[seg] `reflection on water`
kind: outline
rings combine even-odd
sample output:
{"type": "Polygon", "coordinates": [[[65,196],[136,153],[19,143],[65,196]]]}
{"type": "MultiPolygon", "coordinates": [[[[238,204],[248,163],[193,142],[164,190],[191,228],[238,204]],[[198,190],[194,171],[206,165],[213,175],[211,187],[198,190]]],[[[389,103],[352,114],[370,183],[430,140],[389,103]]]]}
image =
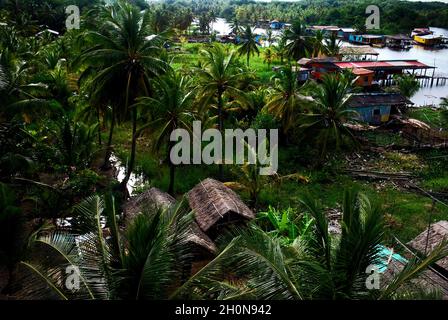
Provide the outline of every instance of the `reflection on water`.
{"type": "MultiPolygon", "coordinates": [[[[416,45],[415,45],[409,50],[405,51],[393,50],[389,48],[375,48],[379,54],[378,60],[418,59],[421,62],[431,66],[436,66],[435,75],[441,75],[448,76],[448,48],[437,50],[416,45]]],[[[448,96],[448,85],[441,86],[437,86],[422,86],[420,89],[411,99],[417,106],[430,105],[438,105],[440,101],[440,98],[448,96]]],[[[212,30],[222,35],[231,33],[231,28],[225,19],[219,18],[211,25],[212,30]]],[[[448,38],[448,30],[440,28],[431,28],[435,35],[441,35],[448,38]]],[[[257,34],[266,34],[266,29],[257,28],[253,31],[257,34]]],[[[275,30],[273,32],[273,38],[279,35],[281,31],[275,30]]],[[[432,70],[428,70],[428,75],[432,75],[432,70]]]]}
{"type": "MultiPolygon", "coordinates": [[[[133,171],[130,176],[129,180],[126,186],[130,196],[132,196],[135,189],[136,188],[142,186],[144,183],[144,175],[142,174],[135,174],[133,171]]],[[[126,175],[126,166],[121,163],[121,162],[116,155],[112,153],[110,159],[111,164],[115,168],[116,172],[116,177],[119,182],[123,181],[126,175]]]]}

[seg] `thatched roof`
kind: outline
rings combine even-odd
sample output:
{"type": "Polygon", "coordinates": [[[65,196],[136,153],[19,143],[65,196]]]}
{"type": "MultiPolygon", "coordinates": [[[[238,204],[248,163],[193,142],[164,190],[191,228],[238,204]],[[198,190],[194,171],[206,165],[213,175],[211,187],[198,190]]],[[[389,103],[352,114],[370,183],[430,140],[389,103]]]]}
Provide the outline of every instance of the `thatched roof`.
{"type": "MultiPolygon", "coordinates": [[[[137,196],[132,198],[122,207],[125,215],[125,223],[128,224],[142,211],[149,210],[169,209],[170,207],[175,205],[176,201],[171,195],[153,187],[137,196]]],[[[187,237],[187,242],[192,243],[204,248],[211,253],[215,253],[217,249],[214,243],[199,227],[194,220],[190,226],[191,230],[191,234],[187,237]]]]}
{"type": "Polygon", "coordinates": [[[253,219],[255,215],[242,201],[237,194],[222,183],[213,179],[209,178],[202,181],[193,188],[187,195],[190,206],[195,212],[196,220],[200,228],[205,232],[223,217],[230,213],[235,213],[246,219],[253,219]]]}
{"type": "MultiPolygon", "coordinates": [[[[420,252],[424,254],[426,248],[426,253],[429,253],[444,240],[448,239],[448,221],[439,221],[439,222],[432,224],[429,229],[429,234],[427,229],[420,234],[418,236],[408,243],[409,246],[420,252]]],[[[448,256],[436,262],[438,265],[448,270],[448,256]]]]}
{"type": "Polygon", "coordinates": [[[217,248],[213,241],[199,228],[198,224],[194,221],[191,225],[191,233],[188,237],[187,242],[189,242],[197,245],[204,248],[211,253],[215,253],[217,250],[217,248]]]}
{"type": "Polygon", "coordinates": [[[123,211],[127,223],[132,220],[135,216],[143,211],[148,210],[153,210],[166,209],[170,207],[175,204],[175,199],[170,195],[164,192],[159,189],[153,187],[148,190],[135,197],[131,198],[123,207],[123,211]]]}

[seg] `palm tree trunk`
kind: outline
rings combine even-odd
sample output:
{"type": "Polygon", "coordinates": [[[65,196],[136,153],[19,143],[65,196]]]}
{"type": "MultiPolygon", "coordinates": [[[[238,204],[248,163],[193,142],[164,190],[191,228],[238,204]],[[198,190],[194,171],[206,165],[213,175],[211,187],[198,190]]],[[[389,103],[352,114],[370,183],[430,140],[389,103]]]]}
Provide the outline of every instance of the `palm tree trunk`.
{"type": "MultiPolygon", "coordinates": [[[[223,93],[221,89],[218,89],[218,130],[220,131],[222,139],[221,141],[224,141],[223,132],[223,120],[222,107],[223,109],[222,95],[223,93]]],[[[219,166],[219,180],[222,181],[223,179],[223,165],[222,160],[223,162],[223,157],[221,153],[221,160],[218,166],[219,166]]]]}
{"type": "Polygon", "coordinates": [[[97,114],[98,130],[98,143],[101,147],[102,144],[101,135],[101,130],[100,113],[99,106],[97,106],[97,114]]]}
{"type": "Polygon", "coordinates": [[[102,167],[105,171],[106,170],[110,168],[109,160],[111,153],[111,147],[113,138],[113,134],[115,123],[115,106],[112,106],[112,110],[111,125],[110,127],[108,140],[106,148],[106,152],[104,162],[102,167]]]}
{"type": "Polygon", "coordinates": [[[247,57],[247,65],[249,68],[250,64],[250,55],[248,52],[247,57]]]}
{"type": "Polygon", "coordinates": [[[134,107],[132,113],[132,126],[133,124],[132,133],[132,141],[130,159],[125,178],[123,180],[121,183],[122,186],[126,187],[127,184],[129,180],[134,167],[136,151],[137,135],[137,108],[134,107]]]}

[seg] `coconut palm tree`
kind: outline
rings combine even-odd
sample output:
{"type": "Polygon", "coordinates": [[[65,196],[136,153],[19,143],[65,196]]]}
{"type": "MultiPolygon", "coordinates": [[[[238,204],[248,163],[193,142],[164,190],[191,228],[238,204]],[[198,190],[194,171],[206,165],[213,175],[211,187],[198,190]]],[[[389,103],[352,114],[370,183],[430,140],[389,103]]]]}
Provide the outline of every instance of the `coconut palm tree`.
{"type": "Polygon", "coordinates": [[[273,48],[275,55],[276,59],[279,59],[281,64],[283,64],[284,60],[284,58],[286,55],[286,41],[285,37],[281,37],[277,44],[278,45],[273,46],[273,48]]]}
{"type": "Polygon", "coordinates": [[[302,95],[301,92],[302,86],[298,84],[295,71],[294,73],[290,65],[289,67],[285,67],[280,70],[279,74],[274,76],[274,85],[267,99],[266,110],[281,121],[283,132],[287,138],[289,132],[294,126],[298,116],[303,106],[312,102],[312,98],[302,95]]]}
{"type": "Polygon", "coordinates": [[[263,53],[263,62],[268,64],[268,69],[270,69],[270,67],[274,58],[274,53],[272,49],[270,48],[266,48],[263,53]]]}
{"type": "MultiPolygon", "coordinates": [[[[218,112],[218,128],[223,134],[224,126],[224,122],[223,109],[225,104],[224,99],[226,95],[232,95],[233,97],[244,96],[243,92],[238,87],[242,76],[246,74],[242,69],[238,67],[236,63],[235,52],[231,51],[228,55],[223,45],[216,44],[212,47],[201,52],[203,58],[204,68],[197,69],[198,81],[198,95],[203,102],[201,104],[209,106],[215,104],[218,112]]],[[[221,180],[223,172],[222,164],[219,164],[219,175],[221,180]]]]}
{"type": "Polygon", "coordinates": [[[332,33],[329,38],[326,38],[323,52],[325,52],[325,54],[331,57],[334,57],[338,55],[340,51],[341,45],[341,40],[338,40],[337,35],[334,33],[332,33]]]}
{"type": "Polygon", "coordinates": [[[432,264],[448,254],[448,247],[446,242],[437,247],[427,258],[410,260],[403,270],[396,273],[386,284],[382,279],[380,289],[369,290],[366,285],[369,274],[365,272],[370,267],[383,264],[380,253],[384,232],[382,213],[379,206],[371,202],[365,195],[354,190],[345,190],[342,205],[341,235],[334,235],[329,232],[327,218],[323,209],[318,201],[306,194],[300,200],[304,212],[312,216],[313,222],[306,233],[298,235],[292,243],[283,241],[281,236],[274,236],[253,225],[243,230],[236,230],[231,234],[232,238],[216,257],[175,291],[172,297],[186,297],[193,289],[220,299],[255,299],[292,300],[315,299],[399,299],[405,296],[417,297],[421,295],[421,290],[411,282],[432,264]],[[236,284],[224,279],[221,275],[230,273],[245,280],[236,284]]]}
{"type": "Polygon", "coordinates": [[[141,11],[127,2],[119,1],[112,6],[102,9],[104,20],[99,31],[88,31],[87,36],[93,45],[82,54],[79,62],[88,67],[83,76],[91,75],[93,88],[93,99],[107,101],[112,105],[112,118],[105,160],[105,165],[109,159],[115,120],[124,120],[130,117],[132,122],[132,135],[130,159],[125,178],[122,182],[123,187],[127,184],[134,166],[137,140],[137,108],[129,108],[138,97],[151,95],[151,83],[153,79],[164,72],[168,67],[167,63],[160,58],[162,50],[162,37],[154,34],[148,29],[151,18],[149,11],[141,11]]]}
{"type": "Polygon", "coordinates": [[[309,56],[311,54],[312,50],[311,42],[309,40],[304,34],[304,28],[301,23],[302,22],[298,20],[293,23],[291,28],[286,30],[283,35],[286,41],[286,50],[289,58],[296,61],[301,58],[309,56]]]}
{"type": "Polygon", "coordinates": [[[309,113],[303,115],[299,122],[299,127],[302,132],[302,138],[308,142],[313,140],[319,148],[321,159],[326,155],[329,148],[334,146],[338,151],[347,137],[352,142],[356,142],[355,138],[348,128],[344,127],[344,123],[355,118],[356,113],[348,109],[348,102],[350,98],[353,86],[353,76],[347,72],[342,74],[331,74],[324,76],[322,84],[318,87],[318,91],[315,100],[315,110],[309,113]]]}
{"type": "Polygon", "coordinates": [[[420,85],[417,79],[416,79],[414,75],[398,75],[394,77],[397,83],[399,92],[404,96],[409,99],[410,98],[419,90],[420,86],[420,85]]]}
{"type": "Polygon", "coordinates": [[[173,131],[180,128],[191,130],[191,122],[193,118],[192,103],[193,97],[191,89],[191,83],[188,78],[182,76],[173,72],[171,72],[157,80],[154,98],[146,97],[141,99],[139,105],[149,108],[152,120],[147,126],[143,126],[140,131],[148,127],[154,132],[154,147],[156,151],[160,152],[166,142],[168,142],[167,154],[166,156],[170,169],[170,180],[168,189],[168,193],[174,194],[175,167],[170,158],[170,151],[173,144],[170,140],[170,136],[173,131]]]}
{"type": "Polygon", "coordinates": [[[320,30],[318,30],[312,39],[312,56],[314,57],[318,57],[320,54],[325,52],[324,43],[323,45],[324,37],[323,32],[320,30]]]}
{"type": "Polygon", "coordinates": [[[266,32],[267,40],[269,44],[270,47],[272,44],[273,36],[272,38],[273,34],[273,33],[271,29],[268,29],[266,32]]]}
{"type": "Polygon", "coordinates": [[[242,28],[238,19],[236,17],[235,20],[234,18],[230,24],[231,32],[232,33],[236,36],[239,36],[241,34],[242,30],[242,28]]]}
{"type": "Polygon", "coordinates": [[[246,26],[245,30],[242,36],[242,41],[238,50],[239,56],[246,55],[246,58],[247,66],[249,66],[250,60],[250,56],[257,54],[258,56],[260,52],[259,53],[258,44],[250,26],[246,26]]]}
{"type": "Polygon", "coordinates": [[[167,298],[180,279],[183,270],[189,263],[190,256],[186,242],[189,234],[192,217],[183,204],[164,210],[146,208],[144,212],[140,213],[128,224],[123,234],[119,230],[113,197],[91,196],[74,207],[75,218],[70,231],[57,230],[36,235],[30,244],[35,254],[20,263],[22,277],[18,279],[24,288],[17,293],[18,297],[28,298],[55,299],[160,299],[167,298]],[[66,284],[67,269],[75,267],[79,280],[79,290],[72,291],[66,284]],[[106,217],[109,235],[105,236],[103,226],[103,217],[106,217]],[[48,254],[53,259],[47,259],[48,254]]]}

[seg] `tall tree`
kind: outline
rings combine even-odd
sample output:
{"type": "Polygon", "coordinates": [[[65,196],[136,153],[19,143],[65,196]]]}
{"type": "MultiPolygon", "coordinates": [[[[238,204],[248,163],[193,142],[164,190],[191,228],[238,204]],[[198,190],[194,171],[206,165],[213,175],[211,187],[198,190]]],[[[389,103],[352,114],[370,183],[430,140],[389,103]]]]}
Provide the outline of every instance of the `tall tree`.
{"type": "Polygon", "coordinates": [[[315,100],[315,108],[312,112],[304,114],[301,118],[299,127],[303,132],[302,138],[306,140],[308,144],[311,140],[318,146],[321,159],[326,155],[329,149],[339,150],[347,137],[352,142],[357,141],[349,129],[344,126],[345,122],[352,120],[356,117],[356,112],[348,108],[348,103],[351,96],[353,77],[350,73],[344,74],[333,74],[324,76],[322,84],[318,88],[317,94],[315,100]]]}
{"type": "Polygon", "coordinates": [[[412,75],[397,75],[395,77],[400,93],[407,98],[411,98],[419,89],[420,85],[417,79],[412,75]]]}
{"type": "Polygon", "coordinates": [[[293,71],[291,66],[282,68],[279,74],[274,79],[275,83],[268,97],[265,109],[281,121],[283,132],[287,138],[290,130],[294,127],[297,120],[297,117],[302,109],[303,106],[312,102],[312,98],[304,96],[301,92],[302,87],[298,83],[297,78],[297,74],[293,71]]]}
{"type": "Polygon", "coordinates": [[[132,124],[132,135],[130,159],[125,178],[122,182],[123,187],[127,184],[134,166],[137,140],[137,108],[130,107],[138,97],[151,95],[151,81],[156,77],[164,72],[168,67],[167,63],[160,58],[162,50],[162,36],[152,34],[149,28],[151,15],[149,11],[141,11],[127,2],[119,1],[112,6],[104,8],[102,12],[104,19],[100,31],[88,31],[87,36],[94,45],[81,55],[80,61],[88,67],[84,73],[94,73],[92,81],[94,88],[94,95],[104,97],[112,103],[112,120],[105,159],[105,163],[109,160],[114,124],[116,119],[123,120],[130,117],[132,124]]]}
{"type": "MultiPolygon", "coordinates": [[[[245,72],[236,65],[235,51],[231,51],[228,55],[223,45],[216,44],[212,47],[201,52],[204,64],[204,68],[197,69],[199,80],[198,89],[200,97],[209,105],[215,103],[218,113],[218,128],[223,134],[224,126],[224,118],[223,111],[225,102],[224,97],[228,94],[234,96],[242,96],[243,94],[238,88],[241,79],[245,72]]],[[[223,169],[222,164],[219,164],[219,175],[221,180],[223,176],[223,169]]]]}
{"type": "Polygon", "coordinates": [[[320,30],[318,30],[312,39],[312,55],[313,57],[317,57],[322,53],[325,51],[323,42],[324,40],[324,36],[322,31],[320,30]]]}
{"type": "Polygon", "coordinates": [[[332,33],[329,38],[326,38],[325,40],[324,51],[328,56],[333,57],[337,56],[339,54],[341,46],[341,40],[338,39],[336,34],[334,33],[332,33]]]}
{"type": "Polygon", "coordinates": [[[259,55],[258,43],[257,43],[255,34],[253,33],[251,28],[250,26],[246,26],[244,33],[242,36],[242,41],[238,50],[239,56],[246,55],[246,59],[247,65],[248,67],[250,63],[250,56],[255,55],[255,54],[259,55]]]}
{"type": "Polygon", "coordinates": [[[296,61],[303,57],[309,56],[312,51],[312,47],[311,43],[304,33],[304,28],[300,20],[296,20],[292,25],[292,27],[284,32],[284,36],[286,43],[286,48],[289,58],[296,60],[296,61]]]}
{"type": "Polygon", "coordinates": [[[152,120],[148,125],[141,128],[141,130],[147,127],[152,129],[155,137],[153,145],[156,151],[160,152],[166,142],[168,146],[166,155],[170,170],[170,178],[169,182],[168,193],[174,195],[175,170],[175,166],[171,160],[170,155],[170,151],[173,144],[170,140],[171,133],[175,130],[181,128],[191,131],[191,122],[194,115],[192,109],[192,101],[193,95],[190,89],[191,85],[189,79],[178,74],[173,71],[160,78],[157,82],[154,97],[150,97],[142,98],[140,104],[144,107],[149,107],[152,120]]]}

